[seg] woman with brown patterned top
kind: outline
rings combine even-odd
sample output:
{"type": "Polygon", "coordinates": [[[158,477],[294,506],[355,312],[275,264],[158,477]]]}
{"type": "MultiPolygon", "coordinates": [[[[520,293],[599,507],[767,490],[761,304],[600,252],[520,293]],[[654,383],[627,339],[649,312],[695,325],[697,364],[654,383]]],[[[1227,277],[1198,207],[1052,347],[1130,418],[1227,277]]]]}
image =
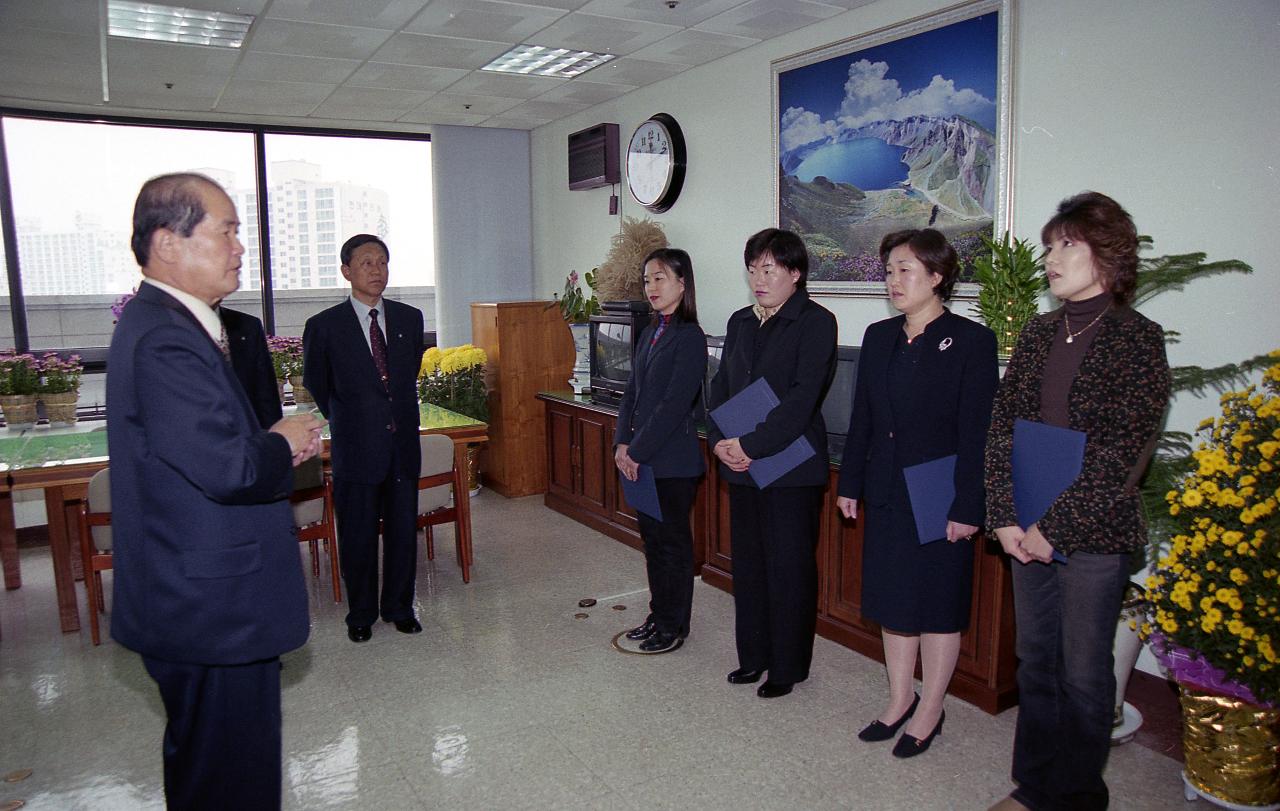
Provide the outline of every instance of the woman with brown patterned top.
{"type": "Polygon", "coordinates": [[[1049,289],[1064,306],[1030,321],[1022,332],[996,397],[986,452],[987,519],[1005,551],[1017,561],[1012,570],[1017,630],[1019,706],[1011,773],[1017,788],[993,809],[1105,809],[1109,793],[1101,775],[1109,752],[1115,682],[1111,650],[1131,553],[1147,542],[1136,486],[1155,440],[1169,399],[1171,382],[1161,327],[1130,308],[1137,275],[1137,232],[1129,214],[1113,199],[1095,192],[1086,192],[1063,201],[1041,232],[1049,289]],[[1081,473],[1035,524],[1019,527],[1014,506],[1011,464],[1014,424],[1018,418],[1076,430],[1087,435],[1081,473]]]}

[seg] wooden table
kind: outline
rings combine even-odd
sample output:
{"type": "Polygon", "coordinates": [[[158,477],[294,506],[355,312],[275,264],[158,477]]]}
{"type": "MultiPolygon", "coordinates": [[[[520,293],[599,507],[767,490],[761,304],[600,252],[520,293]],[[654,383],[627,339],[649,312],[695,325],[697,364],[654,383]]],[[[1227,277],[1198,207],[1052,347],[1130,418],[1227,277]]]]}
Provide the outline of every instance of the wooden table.
{"type": "MultiPolygon", "coordinates": [[[[44,489],[49,540],[61,631],[67,634],[81,629],[75,589],[78,536],[76,513],[80,502],[85,498],[89,478],[108,465],[106,422],[97,421],[56,428],[41,425],[0,439],[0,554],[6,590],[21,587],[11,491],[44,489]]],[[[433,405],[424,404],[420,407],[421,433],[443,433],[454,441],[454,495],[463,550],[471,549],[470,495],[467,480],[467,446],[487,442],[487,424],[433,405]]],[[[328,456],[328,430],[324,455],[328,456]]]]}

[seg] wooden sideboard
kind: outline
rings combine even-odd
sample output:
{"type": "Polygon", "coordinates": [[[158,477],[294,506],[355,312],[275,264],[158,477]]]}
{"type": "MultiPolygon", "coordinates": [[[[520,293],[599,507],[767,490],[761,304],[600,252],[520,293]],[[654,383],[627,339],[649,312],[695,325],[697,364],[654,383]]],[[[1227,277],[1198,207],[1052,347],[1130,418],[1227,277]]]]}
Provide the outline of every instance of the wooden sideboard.
{"type": "MultiPolygon", "coordinates": [[[[546,505],[636,549],[642,548],[634,512],[623,502],[612,458],[612,442],[617,410],[565,392],[541,392],[537,397],[545,403],[547,479],[546,505]]],[[[949,692],[993,714],[1016,704],[1013,602],[1008,560],[992,541],[974,541],[975,569],[974,594],[969,629],[962,635],[960,656],[949,692]]],[[[820,635],[877,660],[884,661],[879,627],[860,615],[862,522],[839,517],[834,505],[838,465],[833,462],[824,503],[818,549],[819,585],[817,630],[820,635]]],[[[708,475],[701,481],[693,515],[696,563],[705,582],[732,592],[732,565],[728,505],[728,485],[718,477],[716,467],[708,455],[708,475]]]]}
{"type": "Polygon", "coordinates": [[[506,498],[543,493],[547,486],[546,478],[544,418],[536,396],[539,390],[564,388],[572,373],[575,351],[571,333],[554,301],[515,301],[471,304],[472,342],[486,351],[489,382],[489,441],[483,466],[484,481],[506,498]]]}

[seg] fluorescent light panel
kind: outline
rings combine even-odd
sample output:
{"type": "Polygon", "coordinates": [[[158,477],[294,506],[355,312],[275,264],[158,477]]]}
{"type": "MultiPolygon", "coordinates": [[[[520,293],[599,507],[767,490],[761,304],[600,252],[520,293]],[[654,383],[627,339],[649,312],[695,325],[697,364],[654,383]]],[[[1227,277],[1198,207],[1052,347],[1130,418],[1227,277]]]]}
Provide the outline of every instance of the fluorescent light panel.
{"type": "Polygon", "coordinates": [[[526,44],[519,44],[480,69],[486,71],[567,78],[571,78],[613,59],[615,55],[526,44]]]}
{"type": "Polygon", "coordinates": [[[255,17],[250,15],[242,15],[123,0],[108,0],[109,32],[110,36],[226,48],[240,48],[255,17]]]}

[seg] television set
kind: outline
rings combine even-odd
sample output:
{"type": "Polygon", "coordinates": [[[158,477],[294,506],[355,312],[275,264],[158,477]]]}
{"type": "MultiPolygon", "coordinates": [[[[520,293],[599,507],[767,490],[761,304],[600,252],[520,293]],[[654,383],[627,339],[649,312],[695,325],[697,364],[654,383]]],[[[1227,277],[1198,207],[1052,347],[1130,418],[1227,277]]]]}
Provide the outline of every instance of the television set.
{"type": "Polygon", "coordinates": [[[651,319],[648,301],[628,301],[624,302],[605,302],[602,306],[603,312],[590,316],[590,388],[592,401],[612,405],[620,405],[631,371],[634,352],[641,333],[651,319]]]}
{"type": "Polygon", "coordinates": [[[828,434],[828,451],[832,458],[839,458],[843,453],[847,438],[847,433],[851,417],[860,347],[846,346],[837,346],[837,359],[834,377],[821,406],[821,410],[828,434]]]}

